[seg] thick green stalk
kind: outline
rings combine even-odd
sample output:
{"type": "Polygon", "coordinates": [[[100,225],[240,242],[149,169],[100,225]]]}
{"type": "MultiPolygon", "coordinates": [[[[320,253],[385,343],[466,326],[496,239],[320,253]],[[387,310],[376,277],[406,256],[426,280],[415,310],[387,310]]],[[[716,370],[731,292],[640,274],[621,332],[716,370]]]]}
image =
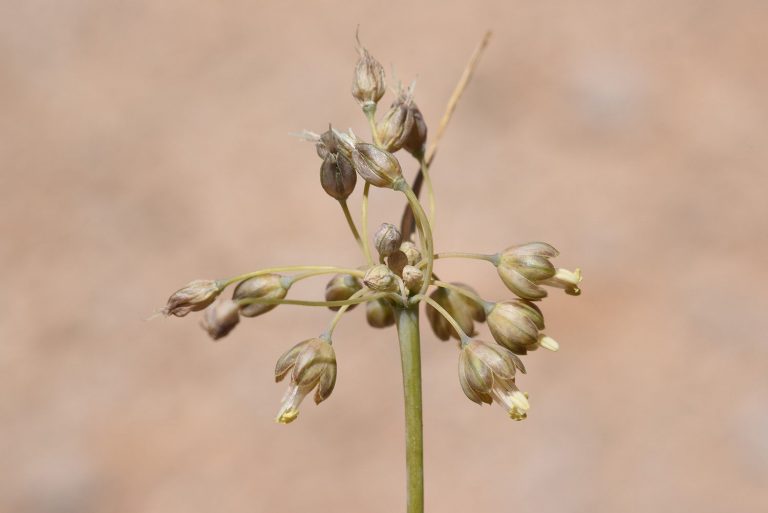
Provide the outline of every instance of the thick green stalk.
{"type": "Polygon", "coordinates": [[[407,498],[407,513],[424,513],[423,460],[422,394],[421,387],[421,365],[418,304],[406,308],[396,307],[398,337],[399,336],[403,378],[405,410],[406,444],[407,498]]]}

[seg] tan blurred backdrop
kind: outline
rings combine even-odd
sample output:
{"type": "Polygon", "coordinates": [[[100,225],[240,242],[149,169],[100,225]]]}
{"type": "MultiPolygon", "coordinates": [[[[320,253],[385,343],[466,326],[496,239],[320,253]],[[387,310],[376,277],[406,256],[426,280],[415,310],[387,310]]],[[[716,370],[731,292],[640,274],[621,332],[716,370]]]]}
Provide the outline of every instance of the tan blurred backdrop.
{"type": "MultiPolygon", "coordinates": [[[[272,383],[273,362],[287,347],[324,329],[330,312],[286,306],[258,319],[247,319],[223,342],[212,344],[193,318],[143,321],[172,291],[193,278],[217,278],[272,265],[306,263],[356,265],[360,259],[336,203],[320,191],[315,150],[288,133],[334,125],[365,131],[365,122],[349,93],[355,25],[372,52],[403,81],[418,78],[417,101],[433,129],[471,51],[487,28],[495,33],[448,131],[435,162],[438,249],[493,252],[513,243],[544,239],[562,250],[557,264],[584,269],[584,294],[578,299],[555,293],[544,304],[549,333],[562,343],[560,353],[531,353],[521,387],[532,395],[530,419],[515,424],[497,407],[476,407],[462,395],[456,375],[457,350],[423,331],[427,505],[430,512],[768,512],[768,193],[767,4],[761,1],[334,2],[30,0],[0,4],[0,510],[10,512],[394,512],[404,507],[403,421],[395,330],[371,331],[358,309],[342,322],[335,338],[340,377],[332,398],[317,408],[308,400],[297,423],[283,427],[272,422],[285,386],[272,383]]],[[[508,296],[490,265],[446,260],[437,266],[440,276],[471,283],[490,299],[508,296]]],[[[398,219],[401,200],[383,191],[373,197],[372,223],[398,219]]],[[[297,295],[320,297],[323,278],[299,288],[297,295]]]]}

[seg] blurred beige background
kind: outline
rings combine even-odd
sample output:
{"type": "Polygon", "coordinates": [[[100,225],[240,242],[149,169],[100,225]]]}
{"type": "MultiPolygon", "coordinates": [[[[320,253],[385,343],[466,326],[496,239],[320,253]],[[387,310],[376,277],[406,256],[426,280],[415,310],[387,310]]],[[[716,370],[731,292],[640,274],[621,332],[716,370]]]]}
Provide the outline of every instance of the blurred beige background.
{"type": "MultiPolygon", "coordinates": [[[[267,316],[243,322],[229,337],[214,345],[193,318],[143,321],[174,290],[193,278],[217,278],[276,264],[357,264],[360,259],[337,206],[318,186],[319,162],[312,147],[288,135],[303,128],[322,130],[329,122],[365,133],[365,123],[349,93],[355,25],[373,54],[405,81],[418,77],[417,101],[433,129],[465,62],[486,28],[494,38],[451,124],[435,162],[438,249],[494,252],[509,244],[545,239],[560,249],[559,266],[583,268],[586,278],[580,299],[554,293],[544,304],[549,331],[563,346],[558,354],[539,351],[524,359],[530,373],[519,380],[534,405],[527,421],[514,424],[496,407],[476,407],[462,395],[456,375],[457,350],[425,331],[423,343],[428,512],[768,512],[768,193],[767,4],[761,1],[334,2],[25,0],[0,7],[0,511],[23,513],[138,512],[147,513],[348,511],[378,513],[404,510],[404,472],[401,390],[395,332],[367,330],[360,309],[344,320],[335,336],[340,379],[332,397],[319,407],[305,402],[299,421],[287,427],[272,422],[285,386],[272,383],[273,362],[288,347],[323,330],[330,312],[282,306],[267,316]]],[[[508,296],[490,265],[450,261],[436,267],[441,277],[473,283],[489,299],[508,296]]],[[[373,198],[372,222],[399,220],[401,199],[383,191],[373,198]]],[[[296,295],[320,297],[323,278],[297,289],[296,295]]]]}

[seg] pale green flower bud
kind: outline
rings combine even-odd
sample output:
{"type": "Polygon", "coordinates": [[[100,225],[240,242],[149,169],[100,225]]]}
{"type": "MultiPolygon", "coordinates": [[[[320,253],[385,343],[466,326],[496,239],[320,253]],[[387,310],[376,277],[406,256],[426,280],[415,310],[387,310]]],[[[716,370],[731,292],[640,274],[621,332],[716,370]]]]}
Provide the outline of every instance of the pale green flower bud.
{"type": "Polygon", "coordinates": [[[278,274],[264,274],[246,280],[239,283],[235,289],[233,295],[233,299],[241,305],[240,312],[243,316],[250,317],[254,317],[270,311],[276,307],[276,304],[259,304],[258,302],[248,303],[248,299],[280,300],[286,297],[290,283],[290,278],[282,276],[278,274]]]}
{"type": "Polygon", "coordinates": [[[395,316],[394,311],[390,303],[383,299],[377,299],[368,302],[366,305],[366,319],[369,325],[376,328],[384,328],[395,324],[395,316]]]}
{"type": "Polygon", "coordinates": [[[554,351],[559,347],[554,340],[539,333],[545,327],[542,313],[536,305],[526,300],[516,299],[509,301],[499,302],[490,307],[487,319],[488,326],[496,342],[515,353],[522,355],[541,346],[554,351]]]}
{"type": "MultiPolygon", "coordinates": [[[[338,274],[331,279],[326,286],[325,293],[325,297],[326,301],[343,301],[348,299],[354,294],[362,289],[362,285],[359,279],[351,275],[342,274],[338,274]]],[[[337,311],[341,307],[328,307],[332,310],[337,311]]],[[[357,305],[349,305],[348,310],[354,309],[357,305]]]]}
{"type": "Polygon", "coordinates": [[[407,289],[411,292],[415,292],[420,290],[424,282],[424,273],[418,268],[407,264],[402,271],[402,279],[407,289]]]}
{"type": "Polygon", "coordinates": [[[233,301],[228,299],[226,300],[220,300],[212,304],[204,311],[201,325],[211,337],[213,340],[217,340],[227,335],[239,322],[239,305],[233,301]]]}
{"type": "Polygon", "coordinates": [[[406,256],[408,265],[416,265],[421,261],[422,257],[421,253],[418,248],[416,244],[411,241],[405,241],[400,245],[400,249],[406,256]]]}
{"type": "Polygon", "coordinates": [[[548,259],[558,255],[558,251],[548,244],[541,242],[534,242],[508,248],[497,256],[497,270],[502,280],[511,291],[523,299],[536,300],[546,297],[547,293],[539,284],[555,275],[556,271],[548,259]]]}
{"type": "Polygon", "coordinates": [[[371,290],[382,292],[392,292],[398,290],[397,276],[385,265],[381,264],[372,267],[367,271],[363,279],[363,283],[371,290]]]}
{"type": "Polygon", "coordinates": [[[193,311],[198,311],[204,309],[213,302],[220,292],[220,289],[217,282],[213,280],[194,280],[171,295],[168,300],[166,306],[162,309],[162,313],[167,316],[173,315],[178,317],[182,317],[193,311]]]}
{"type": "Polygon", "coordinates": [[[335,385],[337,367],[335,353],[329,341],[321,338],[313,338],[301,342],[282,355],[276,365],[275,374],[276,382],[280,382],[290,371],[291,375],[289,387],[283,399],[276,421],[285,424],[292,422],[299,415],[298,407],[307,394],[317,387],[314,397],[315,403],[318,404],[329,397],[335,385]]]}
{"type": "Polygon", "coordinates": [[[374,236],[374,244],[380,256],[387,257],[399,249],[401,241],[401,233],[395,225],[388,223],[382,223],[374,236]]]}
{"type": "Polygon", "coordinates": [[[371,144],[365,143],[356,143],[351,153],[351,160],[354,167],[358,174],[365,180],[373,186],[387,188],[393,188],[396,182],[402,179],[402,172],[400,164],[394,155],[371,144]]]}
{"type": "Polygon", "coordinates": [[[526,418],[527,412],[530,407],[527,396],[516,387],[515,380],[516,369],[525,374],[525,369],[521,361],[515,354],[501,346],[487,343],[477,340],[472,340],[461,348],[459,359],[459,378],[462,389],[467,397],[472,401],[478,404],[495,402],[505,409],[510,417],[515,420],[522,420],[526,418]]]}

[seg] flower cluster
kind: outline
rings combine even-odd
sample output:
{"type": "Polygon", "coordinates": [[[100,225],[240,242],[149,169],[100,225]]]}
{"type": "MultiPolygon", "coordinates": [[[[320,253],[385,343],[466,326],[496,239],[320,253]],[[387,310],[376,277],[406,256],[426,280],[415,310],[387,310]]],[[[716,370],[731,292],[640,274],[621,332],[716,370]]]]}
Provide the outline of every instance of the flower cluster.
{"type": "Polygon", "coordinates": [[[399,311],[416,309],[424,302],[428,322],[439,340],[457,339],[459,344],[459,382],[468,399],[479,404],[496,402],[515,420],[525,419],[530,406],[527,396],[516,387],[516,372],[526,373],[519,356],[542,347],[556,352],[559,344],[544,333],[544,317],[536,303],[548,295],[545,287],[560,287],[573,296],[580,293],[581,272],[558,269],[550,262],[559,252],[550,245],[539,241],[513,246],[494,254],[435,252],[432,234],[433,206],[428,215],[419,199],[419,187],[409,185],[396,153],[402,150],[411,155],[420,168],[414,183],[426,183],[430,206],[434,205],[426,146],[427,126],[414,98],[414,88],[399,86],[390,108],[377,120],[377,106],[387,90],[383,66],[358,43],[359,60],[355,66],[352,91],[367,119],[372,138],[366,141],[351,130],[340,131],[330,126],[320,134],[304,130],[303,138],[312,142],[320,159],[320,186],[330,198],[338,202],[351,232],[360,247],[363,263],[357,268],[317,265],[273,267],[221,280],[196,280],[171,295],[162,313],[180,317],[202,310],[202,327],[215,340],[224,337],[238,325],[241,317],[257,317],[282,304],[328,307],[335,312],[328,326],[317,336],[299,343],[279,357],[274,374],[278,382],[290,375],[290,382],[277,417],[279,423],[289,423],[297,417],[301,401],[313,391],[316,404],[330,396],[336,380],[336,358],[332,343],[333,331],[344,314],[364,302],[368,325],[379,329],[394,325],[399,311]],[[440,281],[433,271],[436,261],[446,258],[467,258],[483,260],[495,266],[502,281],[516,297],[496,302],[486,301],[469,285],[440,281]],[[384,222],[371,238],[368,234],[368,205],[371,188],[388,189],[405,195],[407,212],[415,222],[399,225],[384,222]],[[323,275],[329,276],[323,300],[291,299],[288,293],[295,282],[323,275]],[[346,201],[357,187],[358,177],[363,181],[360,221],[351,214],[346,201]],[[475,325],[486,322],[495,344],[476,339],[475,325]],[[222,294],[231,284],[235,286],[230,298],[222,294]]]}

